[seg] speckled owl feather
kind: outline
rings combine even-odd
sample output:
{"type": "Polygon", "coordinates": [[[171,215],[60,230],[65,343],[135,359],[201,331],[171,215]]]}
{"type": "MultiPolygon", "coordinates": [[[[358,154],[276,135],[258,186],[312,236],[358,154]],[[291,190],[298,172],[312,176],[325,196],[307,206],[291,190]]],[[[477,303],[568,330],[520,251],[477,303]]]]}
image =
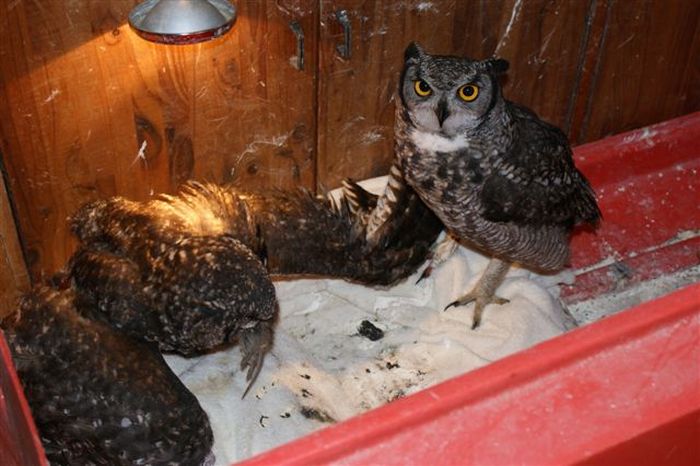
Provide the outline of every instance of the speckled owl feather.
{"type": "Polygon", "coordinates": [[[250,378],[254,377],[271,343],[272,327],[277,305],[273,286],[268,273],[258,256],[245,244],[225,233],[214,232],[214,219],[205,218],[209,211],[201,212],[200,225],[192,226],[188,222],[196,219],[173,214],[163,214],[164,200],[140,203],[117,197],[85,205],[72,219],[71,224],[81,243],[68,268],[77,293],[78,309],[92,318],[101,319],[137,338],[157,343],[162,351],[193,355],[209,351],[236,340],[244,342],[243,350],[250,378]]]}
{"type": "Polygon", "coordinates": [[[131,465],[138,464],[161,465],[201,465],[209,458],[213,437],[207,417],[196,399],[170,370],[160,354],[153,346],[133,339],[100,322],[83,318],[75,309],[73,292],[38,288],[24,297],[17,311],[4,319],[2,326],[49,461],[56,465],[131,465]]]}

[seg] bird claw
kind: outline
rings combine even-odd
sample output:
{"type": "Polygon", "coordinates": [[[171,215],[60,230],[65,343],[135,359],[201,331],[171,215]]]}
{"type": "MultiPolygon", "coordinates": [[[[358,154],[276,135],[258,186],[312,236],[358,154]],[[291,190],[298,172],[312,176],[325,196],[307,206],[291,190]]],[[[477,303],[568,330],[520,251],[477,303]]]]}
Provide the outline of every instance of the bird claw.
{"type": "Polygon", "coordinates": [[[477,328],[480,324],[483,311],[487,305],[492,304],[502,305],[508,303],[510,300],[494,295],[489,295],[485,293],[475,290],[450,303],[444,308],[444,311],[452,307],[456,307],[469,304],[473,302],[475,303],[473,316],[473,320],[471,328],[473,330],[477,328]]]}
{"type": "Polygon", "coordinates": [[[241,364],[241,370],[246,371],[247,368],[246,377],[247,385],[241,397],[243,399],[248,393],[260,372],[261,371],[264,353],[260,352],[256,352],[245,356],[241,364]]]}
{"type": "Polygon", "coordinates": [[[450,235],[447,235],[434,246],[428,258],[428,264],[419,278],[416,282],[416,284],[420,283],[423,280],[431,276],[434,269],[447,261],[454,253],[458,246],[458,242],[450,235]]]}
{"type": "Polygon", "coordinates": [[[255,326],[251,328],[243,330],[240,339],[242,346],[242,359],[240,365],[241,370],[246,372],[246,381],[249,383],[243,393],[241,398],[245,397],[251,388],[258,376],[262,368],[264,357],[272,345],[272,330],[270,321],[261,321],[255,326]]]}
{"type": "Polygon", "coordinates": [[[419,284],[422,280],[426,279],[431,276],[433,269],[432,264],[426,267],[423,271],[421,275],[415,283],[416,285],[419,284]]]}

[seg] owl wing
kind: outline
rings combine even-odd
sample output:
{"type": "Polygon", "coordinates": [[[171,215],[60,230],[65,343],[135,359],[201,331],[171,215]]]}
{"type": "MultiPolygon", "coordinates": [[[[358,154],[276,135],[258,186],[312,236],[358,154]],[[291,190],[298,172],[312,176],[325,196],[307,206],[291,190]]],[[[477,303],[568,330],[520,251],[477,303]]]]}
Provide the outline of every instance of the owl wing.
{"type": "Polygon", "coordinates": [[[144,285],[141,272],[137,264],[130,259],[108,251],[80,247],[70,260],[68,268],[76,294],[76,308],[81,315],[90,318],[104,321],[130,334],[139,336],[150,335],[148,329],[159,328],[158,316],[150,310],[151,306],[143,292],[144,285]]]}
{"type": "Polygon", "coordinates": [[[209,451],[213,440],[207,417],[195,398],[172,372],[158,352],[151,346],[132,339],[109,326],[94,320],[81,318],[75,307],[72,290],[60,291],[38,286],[24,297],[12,329],[13,338],[10,343],[14,355],[25,347],[40,356],[36,365],[17,368],[51,464],[162,464],[175,457],[185,464],[199,464],[209,451]]]}
{"type": "Polygon", "coordinates": [[[484,180],[481,199],[484,217],[489,220],[502,222],[513,221],[535,225],[556,224],[568,226],[584,222],[595,223],[599,220],[600,214],[592,188],[582,174],[576,169],[566,137],[559,129],[542,121],[525,109],[518,109],[516,130],[519,134],[518,143],[509,153],[496,155],[490,158],[490,173],[484,180]]]}

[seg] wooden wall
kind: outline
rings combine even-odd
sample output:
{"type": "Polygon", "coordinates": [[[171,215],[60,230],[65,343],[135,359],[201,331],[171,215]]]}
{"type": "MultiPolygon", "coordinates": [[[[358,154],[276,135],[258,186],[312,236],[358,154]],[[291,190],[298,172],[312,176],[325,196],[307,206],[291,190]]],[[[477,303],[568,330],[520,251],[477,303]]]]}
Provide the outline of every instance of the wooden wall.
{"type": "Polygon", "coordinates": [[[385,174],[391,158],[393,111],[392,99],[406,43],[417,39],[428,51],[484,57],[496,54],[512,62],[504,91],[507,97],[530,107],[565,130],[575,144],[700,110],[700,3],[696,0],[394,0],[378,1],[308,0],[238,0],[238,20],[230,33],[217,41],[182,47],[166,47],[141,41],[124,22],[136,0],[0,0],[0,150],[31,275],[37,280],[59,270],[74,246],[64,220],[84,201],[118,194],[142,200],[160,191],[173,191],[182,180],[193,178],[255,186],[302,186],[322,190],[336,187],[343,177],[363,178],[385,174]],[[344,36],[334,12],[346,8],[352,28],[351,58],[341,58],[336,48],[344,36]],[[296,45],[289,23],[297,19],[305,33],[305,67],[301,71],[293,67],[296,45]]]}
{"type": "Polygon", "coordinates": [[[3,177],[0,175],[0,319],[12,310],[20,292],[29,286],[29,278],[24,264],[18,236],[13,217],[3,177]]]}

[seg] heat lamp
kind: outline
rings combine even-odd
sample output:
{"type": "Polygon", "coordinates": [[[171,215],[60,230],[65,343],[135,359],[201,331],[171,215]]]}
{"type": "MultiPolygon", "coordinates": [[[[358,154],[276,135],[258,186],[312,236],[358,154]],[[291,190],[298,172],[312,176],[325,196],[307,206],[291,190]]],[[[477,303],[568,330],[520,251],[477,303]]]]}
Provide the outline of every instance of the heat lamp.
{"type": "Polygon", "coordinates": [[[146,0],[135,7],[129,14],[129,23],[139,36],[151,42],[180,45],[197,43],[207,41],[221,36],[230,30],[235,20],[236,10],[234,6],[226,0],[146,0]]]}

